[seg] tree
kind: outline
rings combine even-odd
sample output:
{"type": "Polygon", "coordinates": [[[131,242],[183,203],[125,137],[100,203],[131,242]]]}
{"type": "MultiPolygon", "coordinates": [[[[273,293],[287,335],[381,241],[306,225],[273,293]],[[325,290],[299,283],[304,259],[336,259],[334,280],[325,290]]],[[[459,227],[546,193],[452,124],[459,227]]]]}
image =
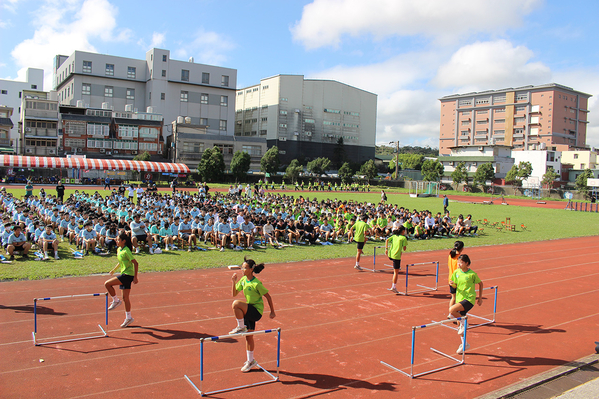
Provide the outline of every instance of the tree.
{"type": "Polygon", "coordinates": [[[529,178],[533,170],[532,166],[533,165],[529,162],[524,161],[519,163],[518,177],[522,180],[525,180],[529,178]]]}
{"type": "Polygon", "coordinates": [[[547,185],[551,188],[553,186],[553,182],[559,177],[559,174],[552,168],[554,167],[549,167],[546,172],[543,176],[541,181],[543,185],[547,185]]]}
{"type": "Polygon", "coordinates": [[[587,197],[589,192],[589,188],[587,185],[587,180],[594,177],[593,172],[589,169],[585,169],[584,172],[577,176],[575,182],[575,186],[578,192],[582,194],[586,197],[587,197]]]}
{"type": "Polygon", "coordinates": [[[364,175],[369,179],[375,178],[377,175],[377,169],[373,159],[367,161],[361,166],[360,170],[360,174],[364,175]]]}
{"type": "Polygon", "coordinates": [[[467,170],[465,164],[465,162],[460,162],[452,173],[451,176],[453,184],[454,183],[456,191],[458,188],[459,184],[468,182],[468,175],[467,170]]]}
{"type": "Polygon", "coordinates": [[[224,159],[223,155],[221,151],[218,147],[211,147],[213,148],[206,149],[202,155],[201,161],[198,166],[198,172],[201,176],[203,180],[208,181],[222,181],[223,179],[225,167],[224,159]]]}
{"type": "Polygon", "coordinates": [[[343,183],[348,184],[352,182],[352,178],[354,174],[354,170],[353,170],[348,162],[345,162],[338,170],[338,174],[341,179],[343,183]]]}
{"type": "Polygon", "coordinates": [[[511,169],[510,169],[506,175],[505,179],[506,183],[511,184],[515,186],[517,186],[521,185],[521,180],[519,180],[518,175],[518,165],[514,164],[511,169]]]}
{"type": "Polygon", "coordinates": [[[522,186],[522,181],[527,179],[531,175],[532,171],[532,163],[524,161],[516,165],[515,163],[507,174],[505,180],[508,184],[512,184],[514,186],[522,186]]]}
{"type": "Polygon", "coordinates": [[[331,163],[330,159],[322,157],[309,162],[307,165],[307,169],[309,172],[319,176],[325,173],[328,169],[331,163]]]}
{"type": "Polygon", "coordinates": [[[151,157],[150,153],[146,151],[143,152],[143,153],[136,155],[133,159],[133,160],[138,161],[150,161],[151,157]]]}
{"type": "Polygon", "coordinates": [[[273,146],[265,153],[261,159],[260,163],[261,165],[261,169],[263,172],[272,174],[276,173],[279,169],[280,162],[279,157],[279,151],[277,146],[273,146]]]}
{"type": "Polygon", "coordinates": [[[495,176],[495,171],[492,163],[484,163],[486,164],[479,165],[475,173],[473,178],[473,182],[475,185],[480,184],[484,186],[486,182],[490,180],[494,180],[495,176]]]}
{"type": "Polygon", "coordinates": [[[303,170],[303,166],[301,165],[297,159],[293,159],[289,165],[286,169],[285,178],[291,180],[292,184],[293,183],[298,179],[300,174],[303,170]]]}
{"type": "Polygon", "coordinates": [[[422,166],[422,171],[423,181],[429,181],[438,182],[443,174],[444,170],[443,164],[437,160],[428,159],[430,160],[425,160],[422,166]]]}
{"type": "Polygon", "coordinates": [[[346,156],[345,152],[344,143],[343,137],[340,137],[337,141],[336,145],[333,151],[333,164],[335,168],[339,169],[345,161],[346,156]]]}
{"type": "MultiPolygon", "coordinates": [[[[397,179],[397,176],[395,176],[396,167],[396,163],[397,157],[394,157],[389,163],[389,171],[391,171],[394,179],[397,179]]],[[[402,170],[401,160],[397,168],[397,172],[398,171],[402,170]]]]}
{"type": "Polygon", "coordinates": [[[400,162],[402,162],[403,169],[406,169],[421,170],[424,160],[424,156],[419,154],[410,154],[408,155],[404,155],[403,159],[403,163],[402,161],[402,157],[400,155],[400,162]]]}
{"type": "Polygon", "coordinates": [[[240,180],[247,175],[247,173],[249,170],[251,162],[251,156],[245,151],[237,151],[233,156],[231,162],[230,168],[232,173],[235,177],[236,181],[240,180]]]}

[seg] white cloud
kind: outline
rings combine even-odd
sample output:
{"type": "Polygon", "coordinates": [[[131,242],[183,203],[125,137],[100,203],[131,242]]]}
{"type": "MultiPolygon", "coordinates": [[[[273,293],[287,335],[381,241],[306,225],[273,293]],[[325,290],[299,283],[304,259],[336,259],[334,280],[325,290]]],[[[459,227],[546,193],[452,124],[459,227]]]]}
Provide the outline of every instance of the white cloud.
{"type": "Polygon", "coordinates": [[[531,61],[535,54],[525,46],[515,46],[507,40],[498,40],[487,42],[477,42],[462,47],[456,51],[448,62],[440,66],[437,74],[432,83],[441,88],[457,88],[462,92],[477,90],[498,89],[506,87],[513,87],[532,84],[548,83],[551,79],[551,73],[550,68],[540,62],[531,61]]]}
{"type": "Polygon", "coordinates": [[[153,48],[158,48],[162,47],[165,42],[166,38],[166,34],[162,32],[153,32],[152,37],[151,43],[148,45],[143,39],[139,39],[137,43],[140,46],[145,50],[143,51],[147,51],[153,48]]]}
{"type": "Polygon", "coordinates": [[[390,36],[401,36],[422,35],[444,41],[470,33],[480,32],[487,33],[502,33],[505,29],[519,26],[522,22],[522,17],[541,5],[544,0],[514,0],[492,1],[468,0],[429,0],[423,1],[401,0],[315,0],[304,7],[301,19],[291,29],[294,40],[302,43],[306,48],[311,49],[328,46],[338,47],[345,35],[356,37],[363,35],[371,35],[378,39],[390,36]]]}
{"type": "Polygon", "coordinates": [[[189,42],[186,42],[173,53],[178,57],[183,59],[191,56],[199,62],[207,64],[218,65],[222,65],[228,58],[226,54],[237,46],[225,36],[215,32],[205,30],[201,28],[193,35],[193,39],[189,42]]]}
{"type": "Polygon", "coordinates": [[[68,0],[64,1],[46,0],[33,22],[36,27],[33,37],[18,44],[10,53],[20,68],[17,79],[24,79],[24,72],[27,67],[43,68],[45,72],[44,86],[47,91],[51,88],[52,62],[55,55],[60,54],[69,55],[76,50],[95,52],[97,51],[91,40],[98,39],[105,41],[128,41],[131,35],[131,31],[127,29],[117,29],[116,20],[117,8],[106,0],[68,0]]]}

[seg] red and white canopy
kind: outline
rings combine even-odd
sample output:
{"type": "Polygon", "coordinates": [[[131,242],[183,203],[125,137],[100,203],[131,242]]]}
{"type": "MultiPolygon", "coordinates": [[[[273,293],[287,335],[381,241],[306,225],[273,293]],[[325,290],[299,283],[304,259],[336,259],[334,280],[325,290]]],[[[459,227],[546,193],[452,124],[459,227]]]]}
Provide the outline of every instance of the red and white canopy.
{"type": "Polygon", "coordinates": [[[0,166],[9,167],[36,168],[69,168],[89,170],[118,170],[123,171],[130,170],[148,172],[175,173],[190,173],[190,169],[185,164],[179,163],[169,163],[112,159],[72,158],[40,157],[8,155],[0,155],[1,162],[0,166]]]}

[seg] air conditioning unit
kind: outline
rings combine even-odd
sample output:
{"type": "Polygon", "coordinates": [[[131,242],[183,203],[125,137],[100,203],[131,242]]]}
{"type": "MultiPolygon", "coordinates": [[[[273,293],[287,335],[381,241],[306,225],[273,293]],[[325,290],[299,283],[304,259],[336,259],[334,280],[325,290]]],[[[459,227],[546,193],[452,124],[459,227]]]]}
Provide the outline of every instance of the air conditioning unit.
{"type": "Polygon", "coordinates": [[[131,154],[136,155],[137,155],[138,152],[136,151],[131,151],[131,154]]]}
{"type": "Polygon", "coordinates": [[[308,136],[312,136],[312,132],[311,131],[307,131],[306,134],[308,136]]]}
{"type": "Polygon", "coordinates": [[[103,148],[101,148],[100,151],[100,153],[105,153],[105,149],[103,148]]]}
{"type": "Polygon", "coordinates": [[[31,130],[31,128],[29,127],[25,127],[25,132],[30,132],[31,130]]]}
{"type": "Polygon", "coordinates": [[[117,150],[113,151],[114,154],[118,154],[119,152],[120,151],[115,151],[117,150]]]}
{"type": "Polygon", "coordinates": [[[49,149],[48,153],[51,154],[56,154],[56,149],[49,149]]]}
{"type": "Polygon", "coordinates": [[[31,148],[26,148],[25,153],[29,154],[33,153],[33,149],[31,148]]]}
{"type": "Polygon", "coordinates": [[[483,151],[484,149],[484,147],[483,146],[479,146],[478,149],[479,151],[483,151]]]}
{"type": "Polygon", "coordinates": [[[163,153],[163,151],[162,150],[158,150],[157,153],[157,154],[162,155],[163,153]]]}

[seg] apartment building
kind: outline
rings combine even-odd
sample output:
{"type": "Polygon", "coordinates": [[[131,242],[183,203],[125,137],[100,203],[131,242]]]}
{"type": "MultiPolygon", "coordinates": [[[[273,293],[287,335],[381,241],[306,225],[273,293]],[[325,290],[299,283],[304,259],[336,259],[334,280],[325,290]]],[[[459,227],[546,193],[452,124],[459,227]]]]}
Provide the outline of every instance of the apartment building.
{"type": "Polygon", "coordinates": [[[598,157],[596,151],[584,150],[575,150],[573,151],[566,151],[562,152],[561,163],[564,164],[572,165],[572,169],[577,170],[593,169],[597,169],[598,163],[597,159],[598,157]]]}
{"type": "Polygon", "coordinates": [[[92,158],[113,158],[132,159],[137,155],[147,151],[156,160],[163,158],[164,140],[162,136],[163,128],[163,117],[159,114],[134,111],[132,105],[125,105],[125,111],[112,111],[107,105],[103,108],[90,108],[84,107],[83,101],[79,100],[78,106],[60,105],[60,126],[63,133],[61,146],[64,153],[82,155],[86,155],[92,158]]]}
{"type": "Polygon", "coordinates": [[[440,155],[449,155],[452,147],[469,146],[503,145],[511,147],[515,150],[539,150],[550,149],[556,151],[562,151],[585,148],[588,119],[588,99],[592,96],[562,85],[552,83],[538,86],[529,86],[451,95],[441,98],[440,141],[440,155]]]}
{"type": "Polygon", "coordinates": [[[0,154],[10,154],[15,152],[11,145],[10,133],[14,126],[12,119],[13,112],[13,108],[5,106],[0,106],[0,154]]]}
{"type": "Polygon", "coordinates": [[[23,151],[21,143],[21,133],[18,121],[21,121],[21,104],[24,90],[42,92],[43,88],[44,70],[35,68],[27,68],[25,75],[25,81],[21,81],[6,79],[0,79],[0,106],[5,107],[12,108],[13,112],[12,122],[12,126],[9,130],[8,137],[9,141],[7,145],[2,144],[1,146],[6,148],[5,152],[9,152],[8,147],[12,148],[14,154],[21,154],[23,151]]]}
{"type": "Polygon", "coordinates": [[[22,93],[19,129],[21,133],[20,144],[18,147],[23,149],[22,154],[30,156],[57,156],[59,144],[58,119],[58,103],[51,93],[35,91],[23,90],[22,93]]]}
{"type": "Polygon", "coordinates": [[[281,163],[286,164],[297,158],[308,160],[323,157],[334,159],[335,149],[342,138],[346,161],[361,162],[374,158],[375,150],[377,95],[336,81],[326,80],[304,79],[304,75],[278,75],[260,80],[259,84],[237,90],[236,101],[235,136],[266,138],[269,147],[278,146],[281,163]]]}
{"type": "Polygon", "coordinates": [[[444,165],[444,173],[441,181],[445,183],[452,183],[451,175],[460,163],[464,162],[469,178],[472,178],[480,165],[487,163],[491,163],[495,172],[495,178],[500,179],[505,177],[515,162],[513,161],[511,147],[502,145],[480,146],[468,146],[463,146],[451,147],[448,155],[441,156],[437,159],[444,165]]]}
{"type": "Polygon", "coordinates": [[[165,136],[170,134],[170,123],[180,116],[191,118],[193,124],[205,125],[210,134],[233,136],[235,115],[234,101],[237,73],[235,69],[195,63],[192,57],[188,62],[170,59],[170,50],[152,48],[146,54],[145,59],[137,59],[77,51],[69,56],[57,55],[54,60],[53,73],[53,85],[58,94],[58,100],[61,105],[76,105],[78,100],[82,100],[86,108],[103,109],[107,107],[113,111],[124,112],[126,105],[136,111],[162,115],[169,129],[164,132],[165,136]]]}

